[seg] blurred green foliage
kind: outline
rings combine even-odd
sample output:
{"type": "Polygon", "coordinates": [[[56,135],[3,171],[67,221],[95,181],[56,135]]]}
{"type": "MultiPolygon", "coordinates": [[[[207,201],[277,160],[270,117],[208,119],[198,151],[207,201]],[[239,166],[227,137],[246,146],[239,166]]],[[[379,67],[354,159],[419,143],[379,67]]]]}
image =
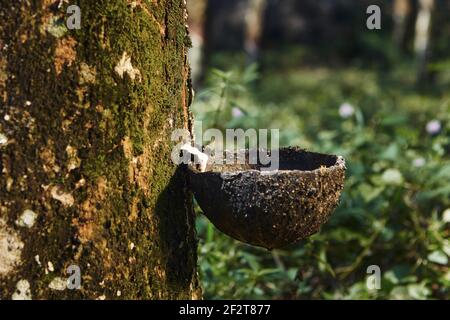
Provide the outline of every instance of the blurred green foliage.
{"type": "MultiPolygon", "coordinates": [[[[450,68],[444,63],[437,65],[439,73],[435,84],[424,89],[416,86],[413,62],[399,61],[389,71],[362,67],[362,65],[330,68],[325,66],[306,67],[287,62],[282,54],[266,55],[263,74],[258,75],[256,66],[226,71],[213,70],[208,85],[197,94],[193,109],[196,119],[204,121],[204,127],[233,128],[280,128],[281,146],[296,145],[314,151],[343,155],[347,160],[348,169],[346,183],[340,206],[318,234],[293,246],[272,252],[243,244],[222,234],[201,215],[197,220],[200,273],[206,299],[248,298],[279,299],[401,299],[450,298],[450,271],[448,262],[450,254],[450,92],[450,68]],[[367,269],[371,265],[379,265],[382,273],[381,290],[369,290],[366,285],[367,269]],[[427,133],[426,126],[432,120],[438,120],[442,128],[434,134],[427,133]],[[346,102],[354,110],[349,114],[340,115],[340,106],[346,102]]],[[[222,57],[220,61],[235,65],[238,59],[222,57]]]]}

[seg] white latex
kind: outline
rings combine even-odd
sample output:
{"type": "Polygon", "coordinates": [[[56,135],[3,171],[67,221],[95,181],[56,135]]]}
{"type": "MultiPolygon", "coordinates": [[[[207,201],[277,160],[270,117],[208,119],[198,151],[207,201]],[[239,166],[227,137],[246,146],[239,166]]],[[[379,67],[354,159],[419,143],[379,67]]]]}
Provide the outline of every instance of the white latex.
{"type": "Polygon", "coordinates": [[[201,152],[201,151],[194,147],[188,144],[186,144],[181,147],[181,150],[185,151],[195,156],[196,158],[196,164],[198,163],[200,167],[200,171],[203,172],[205,172],[208,161],[209,158],[207,154],[201,152]]]}

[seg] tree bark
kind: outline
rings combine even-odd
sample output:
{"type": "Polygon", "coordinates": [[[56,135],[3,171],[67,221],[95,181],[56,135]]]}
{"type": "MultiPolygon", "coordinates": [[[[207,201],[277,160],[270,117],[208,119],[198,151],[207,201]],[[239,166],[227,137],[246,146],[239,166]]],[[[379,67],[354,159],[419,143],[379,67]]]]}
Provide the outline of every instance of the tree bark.
{"type": "Polygon", "coordinates": [[[0,299],[73,299],[188,299],[201,297],[196,268],[196,241],[191,195],[186,186],[184,174],[170,160],[172,145],[170,138],[173,128],[190,128],[189,102],[190,98],[189,73],[186,57],[189,41],[186,28],[186,13],[184,0],[137,1],[119,0],[86,0],[72,1],[81,8],[81,30],[67,30],[67,1],[43,0],[18,1],[2,0],[0,10],[0,299]],[[69,266],[79,266],[81,273],[81,287],[72,290],[65,285],[69,266]]]}

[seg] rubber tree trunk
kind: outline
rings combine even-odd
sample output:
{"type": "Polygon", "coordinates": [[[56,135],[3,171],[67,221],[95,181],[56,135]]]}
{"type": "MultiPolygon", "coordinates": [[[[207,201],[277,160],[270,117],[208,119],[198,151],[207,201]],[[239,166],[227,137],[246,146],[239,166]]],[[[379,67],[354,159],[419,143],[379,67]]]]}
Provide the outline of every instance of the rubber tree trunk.
{"type": "Polygon", "coordinates": [[[188,105],[190,99],[189,76],[186,54],[189,43],[186,27],[186,13],[184,0],[137,1],[117,0],[87,0],[73,1],[81,10],[81,30],[68,30],[67,1],[37,0],[31,1],[2,0],[0,6],[0,299],[39,299],[56,298],[123,299],[200,298],[196,269],[196,244],[193,213],[190,194],[186,187],[183,173],[178,171],[170,160],[171,148],[170,135],[174,128],[188,128],[190,120],[188,105]],[[81,275],[81,287],[72,276],[77,276],[78,267],[81,275]]]}

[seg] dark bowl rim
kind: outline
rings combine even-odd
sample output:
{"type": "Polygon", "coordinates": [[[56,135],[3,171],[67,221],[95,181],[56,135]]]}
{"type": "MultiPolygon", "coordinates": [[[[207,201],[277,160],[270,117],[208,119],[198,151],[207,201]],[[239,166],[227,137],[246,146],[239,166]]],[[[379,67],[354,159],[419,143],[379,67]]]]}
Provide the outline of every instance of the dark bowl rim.
{"type": "MultiPolygon", "coordinates": [[[[278,150],[291,150],[299,152],[300,151],[321,156],[335,157],[337,159],[333,165],[326,167],[320,167],[313,170],[301,170],[297,169],[287,170],[282,170],[266,171],[254,169],[238,170],[230,172],[226,172],[214,171],[209,170],[202,172],[190,164],[187,165],[188,169],[193,173],[197,175],[221,175],[232,176],[241,174],[246,173],[255,173],[261,176],[268,176],[288,174],[314,174],[326,172],[329,173],[336,170],[346,170],[346,162],[344,157],[338,155],[321,153],[309,151],[305,149],[297,147],[283,147],[278,150]]],[[[249,151],[247,148],[243,151],[249,151]]],[[[263,149],[257,149],[260,150],[265,150],[263,149]]]]}

